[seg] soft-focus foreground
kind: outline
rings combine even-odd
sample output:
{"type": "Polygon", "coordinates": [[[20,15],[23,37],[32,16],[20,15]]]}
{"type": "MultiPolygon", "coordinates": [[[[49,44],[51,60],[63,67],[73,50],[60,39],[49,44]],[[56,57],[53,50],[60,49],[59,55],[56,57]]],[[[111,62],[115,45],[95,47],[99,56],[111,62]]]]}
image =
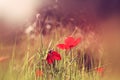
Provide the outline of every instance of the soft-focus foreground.
{"type": "MultiPolygon", "coordinates": [[[[23,43],[19,44],[19,48],[18,45],[17,43],[16,45],[16,39],[14,45],[9,52],[9,56],[8,53],[6,56],[4,55],[0,57],[0,66],[1,64],[0,71],[0,79],[3,80],[101,80],[104,74],[104,70],[105,66],[102,63],[102,58],[103,50],[101,45],[100,45],[93,32],[89,32],[89,34],[83,34],[80,30],[80,29],[75,28],[75,29],[72,33],[65,31],[65,34],[61,34],[63,33],[63,29],[62,31],[58,31],[59,29],[54,30],[52,34],[51,32],[51,35],[44,37],[43,35],[39,35],[36,39],[32,40],[34,39],[31,40],[29,36],[28,37],[23,43]]],[[[4,51],[5,48],[4,48],[1,43],[1,51],[4,51]]],[[[10,47],[8,48],[9,50],[10,48],[10,47]]]]}
{"type": "Polygon", "coordinates": [[[0,48],[0,79],[3,80],[115,80],[119,80],[119,76],[116,74],[119,74],[119,45],[119,37],[115,34],[118,34],[117,31],[112,29],[112,32],[115,31],[114,34],[107,34],[108,32],[101,37],[101,36],[97,34],[96,35],[94,31],[89,30],[86,32],[81,29],[76,27],[73,31],[70,31],[70,27],[60,28],[59,27],[54,29],[48,34],[44,35],[41,33],[35,37],[31,37],[31,35],[22,35],[19,42],[19,38],[16,33],[15,39],[14,37],[13,40],[12,44],[6,44],[3,40],[3,44],[1,41],[0,48]],[[108,76],[112,74],[111,78],[108,76]],[[111,36],[115,38],[111,39],[111,36]],[[115,74],[113,76],[112,72],[113,73],[115,74]]]}
{"type": "Polygon", "coordinates": [[[13,0],[13,2],[9,0],[0,0],[0,80],[119,80],[120,69],[120,64],[119,60],[120,54],[120,25],[120,17],[119,12],[120,14],[119,0],[108,0],[110,1],[104,0],[25,0],[13,0]]]}

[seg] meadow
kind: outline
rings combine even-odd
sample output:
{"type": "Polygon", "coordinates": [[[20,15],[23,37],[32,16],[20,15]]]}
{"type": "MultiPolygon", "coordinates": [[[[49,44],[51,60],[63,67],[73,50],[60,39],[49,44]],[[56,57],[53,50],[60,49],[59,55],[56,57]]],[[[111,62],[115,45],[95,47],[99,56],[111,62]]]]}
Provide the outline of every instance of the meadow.
{"type": "Polygon", "coordinates": [[[5,47],[1,42],[1,52],[4,53],[6,51],[6,55],[4,54],[3,56],[1,53],[0,62],[0,80],[103,80],[104,72],[104,66],[102,60],[103,52],[104,52],[103,48],[101,44],[99,44],[99,39],[98,41],[96,34],[92,31],[87,32],[89,33],[83,33],[85,32],[78,28],[76,28],[72,31],[68,30],[70,29],[68,28],[63,29],[57,28],[51,32],[50,36],[49,34],[45,36],[40,33],[40,35],[39,35],[33,39],[29,38],[31,37],[27,35],[27,36],[22,37],[24,41],[18,44],[15,38],[14,41],[14,45],[10,47],[8,47],[8,51],[7,51],[7,46],[5,47]],[[9,55],[8,53],[9,51],[9,55]]]}
{"type": "Polygon", "coordinates": [[[120,80],[120,75],[119,77],[120,71],[120,31],[120,6],[119,8],[120,1],[118,0],[60,0],[13,0],[13,3],[9,0],[0,0],[0,80],[120,80]]]}

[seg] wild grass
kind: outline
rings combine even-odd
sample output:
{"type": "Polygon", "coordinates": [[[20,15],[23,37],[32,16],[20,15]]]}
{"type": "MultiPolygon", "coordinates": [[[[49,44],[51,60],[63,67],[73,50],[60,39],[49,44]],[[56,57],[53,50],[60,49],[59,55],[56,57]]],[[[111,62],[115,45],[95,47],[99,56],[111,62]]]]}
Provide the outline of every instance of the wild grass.
{"type": "MultiPolygon", "coordinates": [[[[38,41],[35,40],[34,44],[31,45],[31,41],[28,36],[28,38],[26,41],[26,43],[27,47],[25,51],[24,56],[20,57],[19,60],[17,59],[16,58],[17,53],[19,53],[16,48],[17,45],[15,41],[15,43],[13,47],[12,57],[10,59],[7,63],[6,62],[4,67],[3,64],[5,63],[1,62],[0,63],[0,80],[102,80],[102,74],[97,72],[96,69],[97,68],[101,67],[101,57],[98,55],[101,53],[96,54],[94,50],[92,48],[94,47],[88,48],[88,45],[94,46],[90,44],[94,40],[90,40],[91,38],[89,39],[89,43],[87,39],[83,40],[79,45],[75,47],[70,50],[62,50],[56,47],[56,46],[58,43],[62,43],[64,41],[65,37],[70,36],[72,35],[73,37],[77,35],[78,37],[79,33],[78,31],[77,34],[75,30],[72,34],[67,33],[61,36],[60,31],[56,32],[53,32],[53,34],[46,38],[42,35],[41,34],[38,38],[38,41]],[[49,50],[51,50],[51,49],[56,51],[60,54],[62,58],[60,61],[56,61],[54,65],[49,65],[46,60],[46,56],[47,56],[49,50]],[[88,56],[89,54],[88,59],[89,57],[91,61],[88,60],[88,63],[85,62],[85,56],[83,56],[87,53],[89,53],[88,56]],[[40,70],[42,73],[38,76],[36,76],[36,70],[40,70]],[[33,50],[35,51],[30,51],[35,47],[35,45],[39,45],[40,46],[33,50]],[[96,58],[94,55],[94,54],[98,56],[96,58]],[[72,59],[71,57],[72,54],[72,59]],[[91,64],[90,66],[88,65],[91,64]],[[32,46],[34,47],[31,47],[32,46]],[[91,57],[93,58],[90,58],[91,57]],[[97,61],[98,60],[100,61],[97,61]]],[[[98,48],[98,51],[102,49],[98,48]]],[[[82,38],[84,36],[83,34],[82,38]]],[[[80,35],[79,37],[81,37],[80,35]]],[[[95,50],[97,50],[96,48],[95,50]]],[[[24,49],[24,46],[23,47],[24,49]]]]}

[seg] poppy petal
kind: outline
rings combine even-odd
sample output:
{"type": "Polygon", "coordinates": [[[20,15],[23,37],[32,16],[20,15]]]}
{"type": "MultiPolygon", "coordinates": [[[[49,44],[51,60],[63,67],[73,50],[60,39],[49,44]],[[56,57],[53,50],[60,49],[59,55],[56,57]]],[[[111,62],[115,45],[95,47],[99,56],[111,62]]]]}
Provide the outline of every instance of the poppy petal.
{"type": "Polygon", "coordinates": [[[46,59],[48,63],[48,64],[52,64],[54,61],[54,59],[53,59],[51,54],[48,54],[46,59]]]}
{"type": "Polygon", "coordinates": [[[64,44],[58,44],[57,47],[61,49],[65,49],[66,47],[66,45],[64,44]]]}
{"type": "Polygon", "coordinates": [[[9,57],[7,56],[3,57],[0,57],[0,62],[7,60],[9,57]]]}
{"type": "Polygon", "coordinates": [[[54,51],[53,53],[52,51],[53,57],[56,61],[57,60],[61,60],[61,58],[60,54],[54,51]]]}
{"type": "Polygon", "coordinates": [[[80,43],[81,39],[82,38],[77,38],[74,43],[74,46],[78,45],[80,43]]]}
{"type": "Polygon", "coordinates": [[[102,67],[98,68],[95,70],[99,73],[102,73],[104,70],[104,68],[102,67]]]}
{"type": "Polygon", "coordinates": [[[70,45],[74,43],[74,41],[75,41],[73,37],[67,37],[67,39],[65,39],[65,43],[66,45],[70,45]]]}
{"type": "Polygon", "coordinates": [[[39,77],[43,75],[43,72],[41,70],[37,69],[35,73],[36,73],[36,77],[39,77]]]}
{"type": "Polygon", "coordinates": [[[74,46],[72,45],[66,45],[65,49],[67,50],[72,48],[74,46]]]}

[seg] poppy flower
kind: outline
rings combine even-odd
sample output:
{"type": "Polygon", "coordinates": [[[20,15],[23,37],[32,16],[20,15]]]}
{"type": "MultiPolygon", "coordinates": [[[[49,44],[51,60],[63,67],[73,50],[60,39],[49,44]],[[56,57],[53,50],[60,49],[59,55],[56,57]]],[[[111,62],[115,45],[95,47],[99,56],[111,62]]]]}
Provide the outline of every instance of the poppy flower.
{"type": "Polygon", "coordinates": [[[61,49],[67,49],[65,50],[70,49],[76,46],[80,43],[81,39],[81,38],[74,39],[73,37],[67,37],[64,42],[64,44],[58,44],[57,47],[61,49]]]}
{"type": "Polygon", "coordinates": [[[9,57],[7,56],[3,57],[0,57],[0,62],[7,60],[9,57]]]}
{"type": "Polygon", "coordinates": [[[47,60],[48,64],[53,64],[56,59],[58,61],[61,60],[61,57],[59,53],[55,51],[50,50],[48,53],[46,60],[47,60]]]}
{"type": "Polygon", "coordinates": [[[102,67],[98,68],[96,68],[96,71],[101,74],[102,72],[103,74],[104,68],[102,67]]]}
{"type": "Polygon", "coordinates": [[[35,73],[36,73],[36,77],[39,77],[43,75],[43,72],[41,70],[37,69],[35,73]]]}

